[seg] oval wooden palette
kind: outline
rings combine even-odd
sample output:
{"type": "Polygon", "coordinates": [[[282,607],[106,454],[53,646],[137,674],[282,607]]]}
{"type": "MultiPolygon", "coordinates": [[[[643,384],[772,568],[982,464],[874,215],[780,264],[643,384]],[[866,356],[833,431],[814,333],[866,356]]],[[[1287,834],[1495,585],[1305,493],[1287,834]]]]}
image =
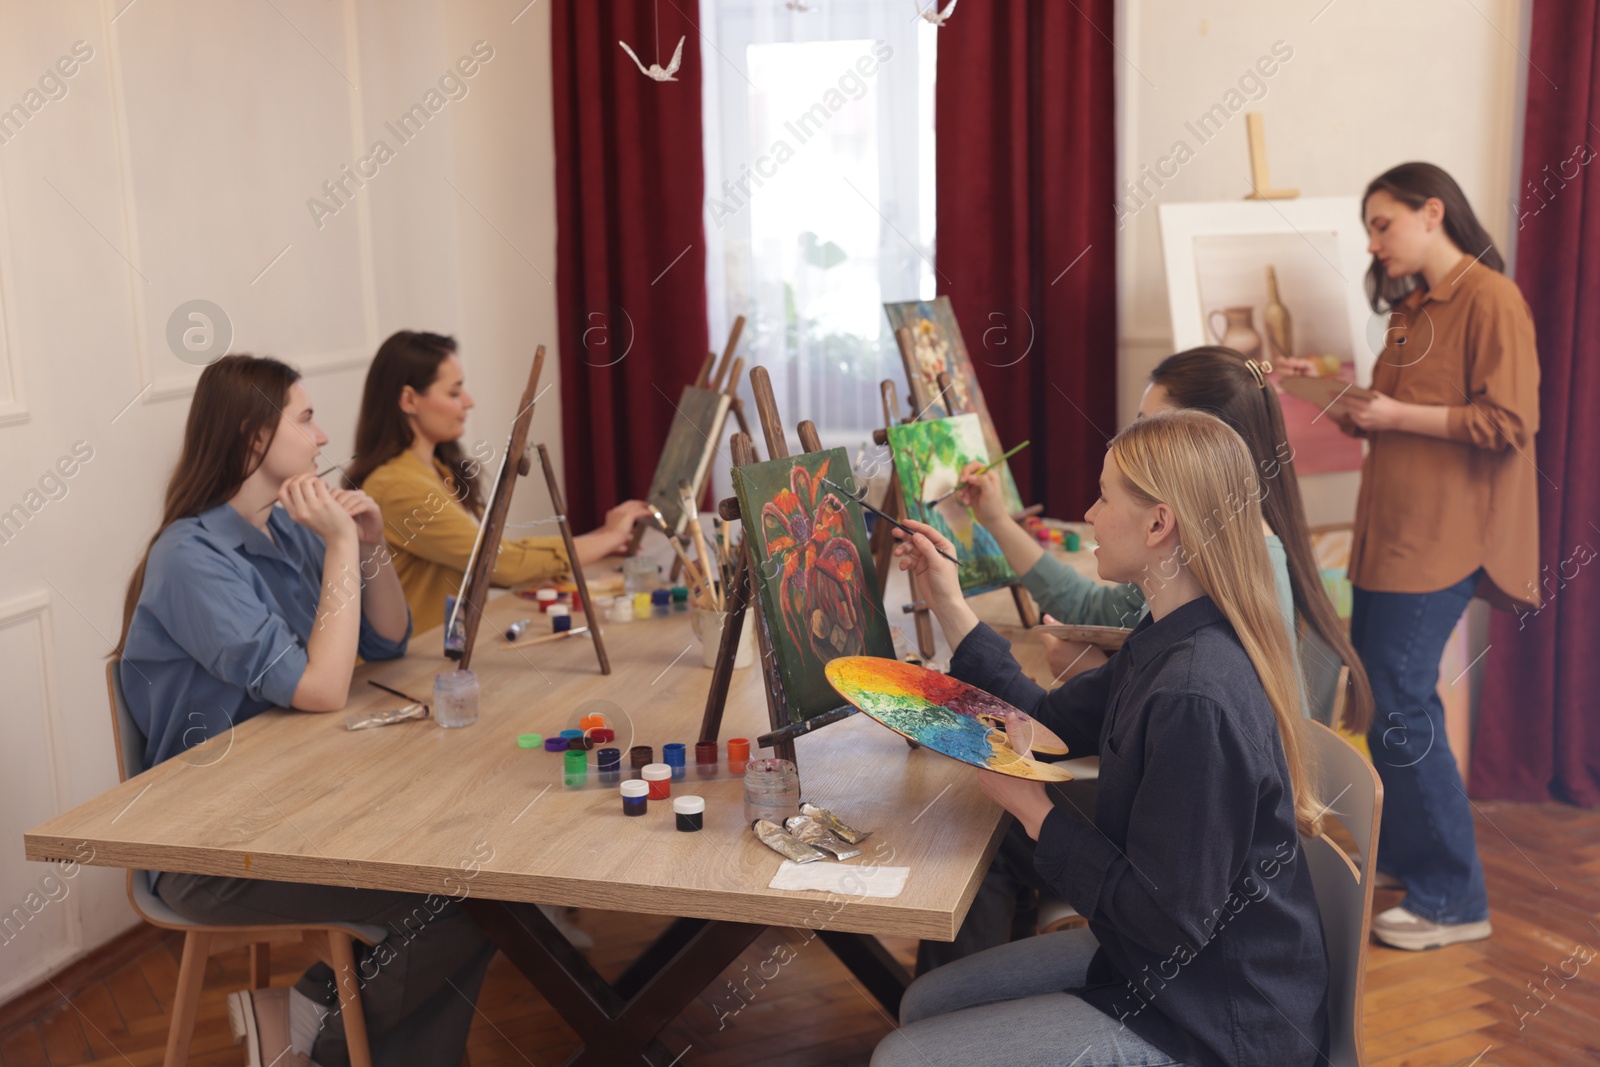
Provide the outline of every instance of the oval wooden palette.
{"type": "Polygon", "coordinates": [[[1119,650],[1131,633],[1131,629],[1118,627],[1089,625],[1053,624],[1041,624],[1031,628],[1030,632],[1046,635],[1060,639],[1079,642],[1095,646],[1109,652],[1119,650]]]}
{"type": "Polygon", "coordinates": [[[860,656],[835,658],[824,667],[829,682],[847,701],[875,720],[924,747],[967,764],[1015,777],[1050,782],[1071,781],[1071,773],[1022,755],[1011,746],[1004,731],[993,726],[1009,712],[1019,715],[1032,727],[1033,720],[1000,699],[949,676],[919,666],[890,659],[860,656]]]}

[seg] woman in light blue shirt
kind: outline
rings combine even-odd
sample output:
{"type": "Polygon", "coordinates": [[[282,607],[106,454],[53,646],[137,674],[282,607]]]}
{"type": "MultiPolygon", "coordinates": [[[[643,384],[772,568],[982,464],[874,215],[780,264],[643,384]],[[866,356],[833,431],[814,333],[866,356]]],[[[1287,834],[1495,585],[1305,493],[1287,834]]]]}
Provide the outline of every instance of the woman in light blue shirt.
{"type": "MultiPolygon", "coordinates": [[[[199,378],[176,468],[167,489],[162,524],[130,581],[121,640],[114,651],[129,709],[142,734],[147,769],[274,706],[310,712],[338,711],[346,704],[357,655],[374,660],[402,657],[411,631],[409,612],[383,543],[380,509],[364,492],[331,489],[315,472],[326,442],[298,373],[277,360],[237,355],[210,364],[199,378]]],[[[360,991],[375,1065],[457,1063],[461,1060],[476,995],[494,947],[455,903],[417,895],[172,872],[157,876],[154,889],[166,904],[192,921],[221,925],[340,921],[390,926],[397,930],[419,913],[430,918],[417,933],[405,928],[404,966],[379,966],[360,991]],[[464,996],[444,989],[450,980],[464,996]]],[[[292,989],[246,991],[230,995],[229,1011],[236,1037],[250,1040],[250,1063],[343,1063],[346,1053],[332,971],[319,963],[292,989]]],[[[381,954],[396,934],[370,951],[381,954]]]]}

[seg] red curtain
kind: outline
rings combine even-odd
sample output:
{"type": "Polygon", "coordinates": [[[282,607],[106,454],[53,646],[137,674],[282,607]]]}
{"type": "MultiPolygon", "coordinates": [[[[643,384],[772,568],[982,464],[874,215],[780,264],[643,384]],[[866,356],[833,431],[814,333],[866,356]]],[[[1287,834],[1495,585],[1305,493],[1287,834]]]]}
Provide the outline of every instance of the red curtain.
{"type": "Polygon", "coordinates": [[[703,195],[701,51],[697,2],[659,4],[653,0],[552,0],[557,218],[557,291],[567,512],[579,530],[597,525],[606,508],[627,497],[644,497],[683,386],[693,381],[708,351],[703,195]],[[644,64],[668,66],[681,37],[685,43],[675,82],[647,78],[618,44],[624,40],[644,64]]]}
{"type": "Polygon", "coordinates": [[[1519,225],[1516,277],[1535,319],[1541,368],[1541,428],[1536,442],[1540,479],[1540,557],[1544,607],[1521,617],[1496,612],[1490,630],[1481,713],[1473,754],[1469,788],[1476,797],[1526,801],[1556,799],[1587,806],[1600,805],[1600,719],[1592,709],[1600,684],[1600,443],[1600,300],[1600,123],[1600,0],[1536,1],[1533,7],[1522,180],[1516,205],[1519,225]]]}
{"type": "Polygon", "coordinates": [[[1047,514],[1077,520],[1094,499],[1106,438],[1116,430],[1116,222],[1112,0],[1007,0],[961,7],[940,35],[935,100],[937,208],[935,265],[938,289],[951,300],[992,417],[1008,442],[1031,439],[1031,447],[1009,461],[1025,504],[1044,504],[1047,514]]]}

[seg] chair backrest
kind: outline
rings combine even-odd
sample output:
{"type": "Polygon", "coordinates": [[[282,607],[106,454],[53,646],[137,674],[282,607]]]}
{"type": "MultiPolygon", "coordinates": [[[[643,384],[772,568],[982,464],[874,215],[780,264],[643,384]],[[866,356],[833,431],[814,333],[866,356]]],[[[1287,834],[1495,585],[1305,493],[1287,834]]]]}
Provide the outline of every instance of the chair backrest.
{"type": "MultiPolygon", "coordinates": [[[[119,777],[124,782],[142,772],[146,738],[131,714],[126,701],[120,673],[120,661],[114,660],[107,664],[106,673],[108,695],[112,719],[114,743],[117,749],[119,777]]],[[[157,925],[171,925],[156,920],[164,918],[166,910],[151,890],[149,871],[129,869],[128,892],[135,910],[148,921],[155,921],[157,925]]]]}
{"type": "Polygon", "coordinates": [[[1365,959],[1370,928],[1375,856],[1382,802],[1382,784],[1373,768],[1358,751],[1329,729],[1315,722],[1306,724],[1304,734],[1320,800],[1355,843],[1357,863],[1325,833],[1315,838],[1302,838],[1302,848],[1313,880],[1329,956],[1330,977],[1327,1001],[1330,1035],[1330,1056],[1333,1067],[1362,1066],[1362,1009],[1365,959]]]}
{"type": "Polygon", "coordinates": [[[1303,626],[1300,635],[1300,662],[1312,719],[1324,725],[1334,725],[1339,712],[1340,696],[1345,688],[1342,684],[1345,666],[1336,652],[1310,626],[1303,626]]]}

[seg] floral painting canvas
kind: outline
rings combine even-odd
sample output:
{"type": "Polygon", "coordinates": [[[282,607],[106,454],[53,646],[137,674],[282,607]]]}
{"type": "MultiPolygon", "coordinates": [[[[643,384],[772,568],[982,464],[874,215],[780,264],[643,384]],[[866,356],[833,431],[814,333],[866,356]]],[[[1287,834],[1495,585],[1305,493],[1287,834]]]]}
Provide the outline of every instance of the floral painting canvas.
{"type": "Polygon", "coordinates": [[[756,569],[762,611],[768,623],[789,722],[799,722],[844,705],[824,674],[825,664],[841,656],[894,656],[893,643],[879,594],[875,567],[868,545],[860,504],[828,480],[853,489],[846,451],[838,448],[733,468],[733,479],[756,569]]]}
{"type": "MultiPolygon", "coordinates": [[[[912,333],[912,355],[907,368],[908,378],[915,378],[913,397],[919,392],[930,401],[918,418],[943,418],[954,414],[971,413],[979,419],[985,450],[979,457],[987,461],[999,458],[1005,451],[996,432],[948,296],[942,296],[930,301],[913,301],[884,304],[892,331],[906,326],[912,333]],[[949,373],[952,381],[947,404],[939,400],[937,378],[940,373],[949,373]]],[[[1008,465],[1002,464],[1000,471],[1008,507],[1013,514],[1024,510],[1019,493],[1008,465]]]]}
{"type": "Polygon", "coordinates": [[[889,441],[904,497],[906,515],[936,528],[956,546],[962,590],[971,595],[1011,583],[1016,577],[992,535],[976,519],[971,510],[952,495],[934,504],[957,486],[962,468],[972,460],[987,461],[987,453],[977,415],[965,414],[889,427],[889,441]]]}

